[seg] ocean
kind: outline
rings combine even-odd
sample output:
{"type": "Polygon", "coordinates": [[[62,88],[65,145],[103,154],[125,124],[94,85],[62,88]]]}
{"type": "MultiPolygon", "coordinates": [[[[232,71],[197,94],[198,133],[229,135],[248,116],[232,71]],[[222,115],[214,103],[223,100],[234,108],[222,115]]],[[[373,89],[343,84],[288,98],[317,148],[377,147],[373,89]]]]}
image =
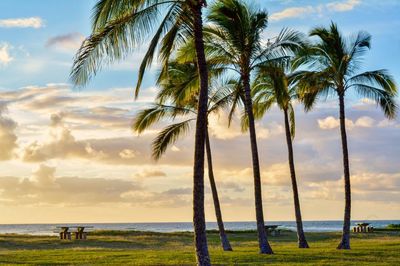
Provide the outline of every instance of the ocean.
{"type": "MultiPolygon", "coordinates": [[[[141,231],[170,232],[193,231],[192,223],[188,222],[170,222],[166,223],[85,223],[63,224],[0,224],[0,234],[20,234],[43,235],[55,235],[54,231],[56,227],[71,225],[92,226],[94,230],[136,230],[141,231]]],[[[304,221],[303,223],[305,232],[335,232],[342,230],[342,221],[304,221]]],[[[256,230],[256,222],[225,222],[225,228],[228,230],[256,230]]],[[[400,220],[356,220],[351,222],[354,225],[360,222],[365,222],[369,223],[376,228],[381,228],[385,227],[389,224],[400,224],[400,220]]],[[[283,229],[296,231],[296,225],[294,221],[276,221],[272,222],[267,222],[266,225],[278,225],[283,229]]],[[[217,229],[217,224],[214,222],[207,222],[207,230],[217,229]]]]}

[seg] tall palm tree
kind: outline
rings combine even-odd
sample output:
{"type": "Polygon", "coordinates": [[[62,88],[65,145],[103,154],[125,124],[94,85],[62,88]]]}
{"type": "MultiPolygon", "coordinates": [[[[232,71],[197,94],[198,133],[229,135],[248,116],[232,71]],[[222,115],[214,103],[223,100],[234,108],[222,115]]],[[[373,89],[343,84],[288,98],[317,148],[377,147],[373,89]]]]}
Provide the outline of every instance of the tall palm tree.
{"type": "MultiPolygon", "coordinates": [[[[260,253],[265,254],[272,254],[273,252],[268,242],[264,222],[260,169],[257,144],[256,132],[254,120],[250,85],[250,81],[252,70],[256,69],[261,63],[273,58],[282,56],[286,50],[296,45],[299,39],[297,33],[285,30],[278,36],[273,44],[268,46],[263,45],[262,32],[267,26],[267,13],[253,8],[240,0],[221,0],[214,3],[210,8],[210,13],[208,17],[212,25],[205,29],[206,36],[206,51],[219,59],[221,64],[226,66],[226,68],[231,70],[239,76],[238,92],[236,98],[237,102],[243,101],[248,117],[254,180],[255,205],[258,237],[260,253]]],[[[232,110],[230,116],[231,118],[237,104],[233,104],[232,110]]]]}
{"type": "Polygon", "coordinates": [[[345,119],[345,95],[350,93],[373,100],[380,106],[387,118],[391,119],[395,117],[397,106],[394,98],[397,94],[397,90],[394,79],[387,71],[382,69],[373,71],[359,72],[364,54],[370,47],[371,36],[367,32],[361,31],[356,35],[349,39],[345,38],[339,31],[337,25],[332,22],[329,28],[319,27],[315,28],[310,32],[310,36],[318,37],[318,42],[314,45],[300,52],[295,64],[309,67],[313,70],[303,72],[299,77],[301,77],[298,85],[301,91],[308,93],[308,100],[305,101],[306,110],[310,110],[315,103],[317,96],[337,96],[339,99],[339,115],[343,157],[345,198],[345,205],[342,238],[337,248],[340,249],[350,249],[351,194],[350,171],[348,150],[345,119]]]}
{"type": "Polygon", "coordinates": [[[208,91],[208,76],[204,51],[202,9],[206,6],[206,0],[99,0],[95,6],[93,12],[92,34],[85,40],[77,53],[71,73],[71,79],[75,85],[85,85],[102,67],[115,61],[123,59],[143,42],[149,34],[154,33],[139,69],[139,74],[135,94],[137,98],[145,71],[151,65],[155,53],[160,46],[160,59],[166,63],[176,44],[183,42],[189,35],[194,37],[196,56],[200,80],[199,102],[196,123],[196,130],[194,160],[193,189],[193,218],[195,237],[196,258],[199,265],[210,265],[210,261],[206,236],[204,208],[204,152],[208,91]]]}
{"type": "MultiPolygon", "coordinates": [[[[290,73],[290,68],[287,63],[285,59],[282,63],[268,63],[260,67],[257,73],[257,77],[254,83],[252,94],[254,95],[254,115],[256,119],[261,119],[274,103],[283,111],[287,145],[288,151],[288,159],[292,186],[295,212],[296,223],[297,227],[298,243],[298,248],[309,248],[304,232],[303,226],[298,189],[296,177],[292,139],[293,140],[295,136],[295,115],[293,105],[293,101],[299,98],[295,85],[294,78],[297,73],[290,73]]],[[[247,128],[248,124],[246,120],[242,120],[242,127],[247,128]]]]}
{"type": "MultiPolygon", "coordinates": [[[[152,146],[153,153],[153,158],[157,160],[165,153],[166,149],[181,137],[186,134],[197,114],[197,103],[196,98],[198,94],[198,74],[195,63],[188,62],[184,63],[170,62],[167,69],[168,73],[161,72],[158,83],[163,87],[157,98],[158,102],[151,107],[141,111],[137,114],[132,127],[134,131],[140,133],[147,129],[157,122],[164,118],[174,121],[179,118],[184,118],[184,120],[171,124],[161,131],[154,140],[152,146]],[[188,96],[188,92],[193,94],[188,96]]],[[[208,173],[218,228],[222,247],[224,251],[233,251],[225,231],[217,188],[214,175],[210,140],[207,124],[206,137],[206,151],[208,166],[208,173]]],[[[219,87],[217,89],[211,90],[208,103],[208,116],[213,113],[217,113],[228,105],[231,96],[230,91],[219,87]]],[[[210,77],[219,72],[218,69],[210,69],[210,77]]]]}

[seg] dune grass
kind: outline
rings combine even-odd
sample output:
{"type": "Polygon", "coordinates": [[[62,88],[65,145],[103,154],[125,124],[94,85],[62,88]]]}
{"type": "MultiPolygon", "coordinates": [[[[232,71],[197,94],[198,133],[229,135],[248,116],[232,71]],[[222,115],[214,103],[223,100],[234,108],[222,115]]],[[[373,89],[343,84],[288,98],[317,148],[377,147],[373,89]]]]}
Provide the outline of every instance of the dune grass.
{"type": "MultiPolygon", "coordinates": [[[[58,264],[71,265],[91,265],[95,264],[114,265],[193,265],[195,260],[192,243],[193,234],[188,232],[171,233],[104,231],[91,233],[88,240],[66,240],[60,241],[57,237],[43,236],[11,235],[0,235],[0,264],[19,265],[54,265],[58,264]]],[[[314,265],[400,265],[400,232],[379,232],[368,234],[359,234],[353,235],[352,244],[352,250],[346,251],[335,249],[340,237],[340,233],[307,233],[311,249],[298,249],[296,245],[296,235],[292,232],[284,232],[282,236],[270,237],[271,244],[274,250],[275,255],[260,255],[257,251],[256,232],[230,232],[229,235],[234,251],[230,252],[221,252],[217,232],[209,232],[209,242],[212,261],[214,265],[314,265]]]]}

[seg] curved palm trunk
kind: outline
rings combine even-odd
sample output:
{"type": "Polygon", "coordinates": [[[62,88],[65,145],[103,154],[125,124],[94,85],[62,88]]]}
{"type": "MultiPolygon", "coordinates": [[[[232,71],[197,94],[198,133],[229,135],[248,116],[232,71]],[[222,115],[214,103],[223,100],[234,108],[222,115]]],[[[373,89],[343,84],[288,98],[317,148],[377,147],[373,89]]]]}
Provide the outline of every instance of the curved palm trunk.
{"type": "Polygon", "coordinates": [[[211,150],[210,142],[208,133],[208,129],[207,128],[206,137],[206,150],[208,166],[208,172],[209,178],[212,194],[215,211],[218,228],[222,247],[224,251],[232,251],[232,249],[229,241],[226,234],[223,221],[222,216],[218,194],[218,193],[214,177],[211,150]]]}
{"type": "Polygon", "coordinates": [[[200,81],[200,87],[196,125],[194,155],[193,190],[193,212],[194,238],[196,253],[197,264],[203,266],[211,265],[208,249],[206,230],[204,207],[204,154],[206,127],[207,108],[208,96],[208,75],[205,55],[204,50],[202,17],[202,6],[206,3],[200,0],[194,2],[195,3],[192,9],[193,13],[194,38],[200,81]]]}
{"type": "Polygon", "coordinates": [[[295,169],[294,163],[294,159],[292,141],[289,122],[288,114],[287,110],[284,110],[285,127],[287,144],[288,148],[288,155],[289,165],[291,177],[292,186],[294,202],[296,222],[297,227],[298,245],[299,248],[309,248],[304,232],[303,228],[303,224],[301,215],[301,211],[297,185],[295,169]]]}
{"type": "Polygon", "coordinates": [[[348,153],[347,138],[345,124],[345,111],[344,98],[344,94],[339,94],[340,119],[340,125],[342,145],[343,158],[344,172],[345,194],[345,203],[344,222],[343,226],[342,239],[340,243],[337,248],[340,249],[350,249],[350,230],[351,208],[351,186],[350,181],[349,158],[348,153]]]}
{"type": "Polygon", "coordinates": [[[252,103],[250,87],[250,78],[248,74],[242,74],[242,78],[245,92],[245,106],[248,117],[249,123],[249,130],[251,146],[252,160],[254,180],[256,217],[258,237],[260,253],[263,254],[273,254],[272,249],[268,242],[265,228],[263,212],[262,195],[262,191],[260,171],[258,152],[256,134],[255,126],[252,103]]]}

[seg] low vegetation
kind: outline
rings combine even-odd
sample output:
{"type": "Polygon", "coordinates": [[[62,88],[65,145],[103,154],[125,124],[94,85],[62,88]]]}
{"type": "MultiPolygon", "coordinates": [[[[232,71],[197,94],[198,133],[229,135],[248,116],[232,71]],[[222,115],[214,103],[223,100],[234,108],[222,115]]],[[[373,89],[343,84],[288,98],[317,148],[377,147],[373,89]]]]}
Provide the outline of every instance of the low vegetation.
{"type": "MultiPolygon", "coordinates": [[[[192,232],[165,233],[130,231],[98,231],[90,234],[88,240],[62,241],[53,236],[35,236],[8,234],[0,236],[0,264],[18,265],[79,265],[89,265],[94,263],[108,265],[194,265],[196,261],[193,251],[193,236],[192,232]]],[[[221,250],[218,231],[208,231],[208,238],[211,256],[215,265],[263,265],[267,263],[271,265],[334,265],[400,265],[400,232],[393,231],[358,234],[353,234],[351,250],[336,250],[337,241],[340,237],[340,233],[308,233],[309,244],[313,248],[298,250],[297,245],[297,237],[295,233],[284,231],[281,236],[269,237],[275,253],[272,257],[258,254],[257,231],[228,231],[231,243],[234,248],[234,252],[225,252],[221,250]]]]}

